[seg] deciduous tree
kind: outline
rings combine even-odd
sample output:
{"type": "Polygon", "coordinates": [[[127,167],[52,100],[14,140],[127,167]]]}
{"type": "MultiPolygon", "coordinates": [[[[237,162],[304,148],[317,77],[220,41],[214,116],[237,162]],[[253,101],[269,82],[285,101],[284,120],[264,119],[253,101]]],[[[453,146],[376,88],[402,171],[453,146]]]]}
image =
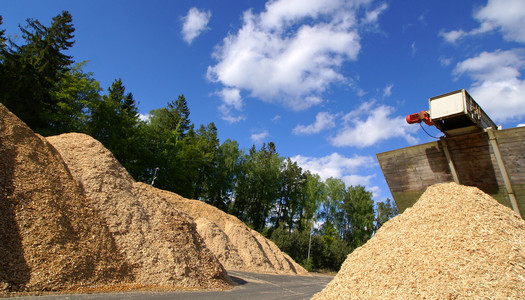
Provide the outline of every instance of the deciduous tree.
{"type": "Polygon", "coordinates": [[[353,250],[354,249],[364,244],[372,236],[374,228],[374,221],[375,215],[373,206],[372,193],[367,191],[363,186],[358,185],[358,186],[349,186],[344,198],[344,210],[348,224],[349,230],[345,233],[345,238],[350,244],[353,250]]]}

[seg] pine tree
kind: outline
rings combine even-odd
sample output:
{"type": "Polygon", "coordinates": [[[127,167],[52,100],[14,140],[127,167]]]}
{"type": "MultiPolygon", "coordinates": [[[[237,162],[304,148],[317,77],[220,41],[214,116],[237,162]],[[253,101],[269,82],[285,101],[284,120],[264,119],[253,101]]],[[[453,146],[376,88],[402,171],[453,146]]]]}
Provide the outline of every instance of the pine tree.
{"type": "Polygon", "coordinates": [[[57,114],[57,99],[53,97],[52,92],[65,72],[69,71],[72,64],[72,57],[63,53],[74,44],[74,29],[71,15],[65,11],[54,18],[50,27],[43,26],[38,20],[28,19],[26,27],[20,27],[26,45],[17,45],[11,41],[8,49],[2,49],[2,77],[0,83],[0,101],[35,131],[44,134],[54,134],[53,127],[57,114]]]}
{"type": "Polygon", "coordinates": [[[89,134],[101,142],[105,147],[109,149],[124,167],[135,177],[140,173],[144,167],[142,163],[139,164],[141,153],[141,131],[139,127],[140,122],[135,101],[131,93],[125,93],[125,87],[121,79],[114,81],[108,90],[108,94],[103,96],[101,101],[96,102],[92,106],[90,119],[88,122],[88,130],[89,134]]]}

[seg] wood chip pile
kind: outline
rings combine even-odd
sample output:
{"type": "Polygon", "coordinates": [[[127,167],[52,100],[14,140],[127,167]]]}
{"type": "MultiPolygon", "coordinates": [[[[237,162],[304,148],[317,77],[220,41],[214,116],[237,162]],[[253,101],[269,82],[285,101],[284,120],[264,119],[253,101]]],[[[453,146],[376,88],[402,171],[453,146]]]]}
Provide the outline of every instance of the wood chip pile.
{"type": "Polygon", "coordinates": [[[313,299],[460,299],[525,299],[525,221],[515,213],[475,187],[468,187],[450,183],[430,186],[413,207],[384,224],[372,239],[349,255],[336,276],[321,292],[315,295],[313,299]]]}
{"type": "Polygon", "coordinates": [[[46,138],[37,135],[0,103],[0,297],[15,292],[123,290],[133,288],[229,288],[232,282],[221,263],[234,270],[288,274],[306,274],[307,272],[269,241],[234,217],[200,201],[184,199],[178,195],[136,182],[101,143],[84,134],[67,134],[46,138]]]}
{"type": "Polygon", "coordinates": [[[71,175],[58,153],[42,138],[38,136],[0,103],[0,295],[15,291],[50,291],[98,286],[129,281],[128,265],[122,256],[116,249],[115,242],[106,225],[95,210],[92,202],[84,196],[81,188],[71,175]]]}
{"type": "MultiPolygon", "coordinates": [[[[127,172],[104,146],[88,135],[72,133],[47,138],[60,153],[73,174],[82,184],[87,195],[97,203],[100,214],[104,216],[118,245],[122,245],[128,255],[135,255],[135,262],[144,250],[136,248],[135,244],[144,242],[126,236],[133,237],[137,231],[129,228],[132,226],[143,229],[154,224],[163,224],[174,219],[178,211],[184,212],[197,222],[195,226],[199,234],[194,240],[200,240],[203,236],[206,250],[210,249],[213,254],[225,268],[235,270],[283,274],[307,274],[306,270],[296,263],[273,243],[255,231],[248,228],[237,218],[201,201],[185,199],[177,194],[155,188],[143,183],[135,182],[127,172]],[[123,206],[135,208],[130,212],[123,206]],[[142,218],[141,213],[148,216],[142,218]]],[[[150,239],[160,244],[164,240],[154,233],[163,234],[164,230],[155,230],[151,233],[145,233],[143,239],[150,239]]],[[[174,268],[158,260],[154,260],[159,266],[166,266],[166,271],[174,268]]],[[[177,259],[179,261],[189,260],[189,257],[177,259]]],[[[148,265],[143,268],[148,270],[152,267],[148,265]]],[[[191,256],[191,252],[186,252],[191,256]]]]}
{"type": "Polygon", "coordinates": [[[81,183],[86,194],[96,205],[96,209],[107,223],[116,243],[117,248],[121,251],[133,268],[132,273],[136,282],[144,285],[218,288],[227,286],[229,278],[222,265],[207,247],[199,234],[191,217],[175,208],[172,204],[160,198],[150,194],[139,186],[114,157],[101,143],[85,134],[71,133],[47,138],[50,143],[58,150],[75,178],[81,183]]]}
{"type": "Polygon", "coordinates": [[[201,201],[185,199],[174,193],[158,189],[142,183],[137,183],[150,194],[155,195],[174,204],[175,207],[196,219],[197,229],[210,249],[227,269],[251,272],[306,275],[309,273],[285,253],[281,251],[275,244],[256,231],[249,228],[237,218],[201,201]]]}

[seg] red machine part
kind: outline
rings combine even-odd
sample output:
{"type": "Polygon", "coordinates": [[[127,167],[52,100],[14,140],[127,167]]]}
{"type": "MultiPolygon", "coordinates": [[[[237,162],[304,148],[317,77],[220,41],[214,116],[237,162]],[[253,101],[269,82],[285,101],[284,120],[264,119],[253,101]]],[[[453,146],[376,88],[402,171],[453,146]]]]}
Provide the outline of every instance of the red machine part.
{"type": "Polygon", "coordinates": [[[421,112],[408,115],[406,118],[406,120],[408,124],[421,123],[422,121],[426,124],[430,126],[432,126],[434,125],[432,121],[430,119],[429,112],[427,111],[421,111],[421,112]]]}

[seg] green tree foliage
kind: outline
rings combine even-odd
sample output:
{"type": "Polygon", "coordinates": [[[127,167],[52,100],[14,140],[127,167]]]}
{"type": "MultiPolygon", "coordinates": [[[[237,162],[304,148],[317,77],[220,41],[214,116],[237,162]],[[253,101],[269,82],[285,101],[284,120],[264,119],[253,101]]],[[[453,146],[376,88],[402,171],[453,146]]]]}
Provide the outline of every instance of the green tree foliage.
{"type": "Polygon", "coordinates": [[[148,152],[151,156],[145,172],[153,177],[154,170],[158,168],[157,178],[154,185],[159,188],[175,192],[189,198],[193,198],[193,186],[190,180],[195,177],[196,170],[194,171],[196,163],[191,160],[191,156],[196,156],[196,134],[189,119],[189,111],[185,97],[181,94],[177,99],[168,103],[167,107],[150,111],[150,118],[149,123],[145,124],[143,129],[145,136],[148,152]],[[193,168],[191,173],[185,173],[189,168],[193,168]]]}
{"type": "Polygon", "coordinates": [[[200,199],[208,183],[210,171],[213,167],[216,154],[218,147],[217,130],[214,124],[211,123],[207,126],[201,125],[199,129],[195,131],[192,123],[180,144],[180,150],[178,154],[181,172],[182,177],[178,178],[183,181],[178,183],[180,194],[188,198],[195,199],[200,199]]]}
{"type": "Polygon", "coordinates": [[[378,202],[376,206],[375,231],[376,230],[377,231],[380,227],[390,219],[399,214],[396,204],[394,202],[387,198],[385,202],[378,202]]]}
{"type": "Polygon", "coordinates": [[[89,118],[92,110],[101,99],[100,93],[102,90],[98,81],[95,80],[92,73],[85,73],[82,68],[87,64],[85,62],[74,65],[70,70],[65,72],[61,77],[55,88],[51,92],[51,96],[55,99],[57,104],[56,111],[52,125],[52,131],[55,133],[80,132],[87,132],[89,118]]]}
{"type": "Polygon", "coordinates": [[[190,112],[184,95],[180,95],[177,99],[168,103],[167,107],[151,111],[149,123],[143,125],[146,137],[148,150],[152,157],[146,171],[151,176],[155,169],[159,167],[155,186],[175,192],[186,198],[199,199],[208,194],[214,179],[212,174],[216,164],[216,159],[219,143],[217,136],[217,128],[213,122],[206,126],[202,125],[196,130],[189,118],[190,112]]]}
{"type": "Polygon", "coordinates": [[[282,165],[279,188],[279,193],[271,219],[271,221],[276,228],[283,221],[290,229],[294,227],[297,219],[302,215],[303,206],[305,201],[303,201],[304,197],[304,190],[306,186],[306,174],[304,174],[299,166],[289,158],[287,158],[282,165]]]}
{"type": "Polygon", "coordinates": [[[219,146],[213,162],[213,166],[208,174],[207,183],[203,192],[202,199],[206,202],[222,210],[227,212],[229,209],[234,191],[239,167],[239,160],[242,155],[237,142],[228,139],[219,146]]]}
{"type": "Polygon", "coordinates": [[[340,179],[329,177],[325,183],[325,193],[319,214],[320,218],[324,220],[324,229],[326,234],[340,237],[344,228],[343,200],[345,195],[345,183],[340,179]],[[336,232],[331,230],[336,228],[336,232]]]}
{"type": "Polygon", "coordinates": [[[136,105],[132,93],[126,93],[124,84],[121,79],[114,81],[110,88],[108,88],[108,94],[103,96],[102,100],[92,103],[90,118],[88,122],[88,133],[102,143],[105,147],[109,149],[121,164],[133,175],[140,173],[143,167],[143,163],[141,159],[141,146],[143,143],[140,133],[140,122],[136,105]]]}
{"type": "Polygon", "coordinates": [[[277,154],[274,143],[270,142],[268,145],[264,144],[258,152],[253,146],[247,155],[241,161],[237,183],[235,198],[231,212],[247,223],[259,232],[263,230],[271,210],[279,194],[280,173],[282,158],[277,154]]]}
{"type": "Polygon", "coordinates": [[[52,19],[51,27],[46,27],[37,20],[28,19],[25,27],[19,26],[26,44],[18,45],[11,41],[11,47],[2,47],[2,67],[0,77],[0,101],[35,131],[47,135],[56,133],[53,128],[56,127],[59,105],[59,101],[55,96],[54,92],[65,73],[69,71],[73,58],[63,53],[73,45],[74,29],[71,15],[65,11],[52,19]]]}
{"type": "MultiPolygon", "coordinates": [[[[7,42],[7,38],[5,36],[5,29],[0,29],[0,63],[3,63],[4,57],[4,51],[5,51],[7,47],[6,42],[7,42]]],[[[0,25],[4,24],[3,23],[3,18],[0,14],[0,25]]]]}
{"type": "Polygon", "coordinates": [[[344,241],[330,236],[322,235],[315,233],[310,236],[310,232],[306,231],[294,230],[290,232],[283,222],[282,224],[274,230],[270,238],[280,249],[288,254],[297,262],[304,266],[309,270],[327,270],[338,271],[345,259],[349,251],[349,245],[344,241]],[[308,257],[308,249],[310,249],[310,254],[308,257]]]}
{"type": "Polygon", "coordinates": [[[304,174],[306,178],[305,186],[301,200],[302,201],[301,208],[302,208],[298,226],[299,230],[306,230],[310,231],[314,224],[317,219],[317,213],[322,202],[324,198],[325,190],[325,184],[321,180],[319,174],[312,174],[308,171],[304,174]]]}
{"type": "Polygon", "coordinates": [[[197,177],[192,181],[193,193],[193,199],[201,199],[209,188],[209,186],[212,180],[211,176],[214,168],[219,145],[219,141],[217,137],[217,128],[213,122],[205,126],[201,124],[196,133],[196,138],[195,142],[198,155],[197,158],[197,177]]]}
{"type": "Polygon", "coordinates": [[[348,229],[345,233],[345,238],[350,244],[353,250],[354,249],[364,244],[367,240],[371,238],[374,230],[374,222],[375,216],[372,196],[371,192],[366,191],[364,187],[359,185],[357,186],[349,186],[344,198],[344,211],[347,219],[348,229]]]}

